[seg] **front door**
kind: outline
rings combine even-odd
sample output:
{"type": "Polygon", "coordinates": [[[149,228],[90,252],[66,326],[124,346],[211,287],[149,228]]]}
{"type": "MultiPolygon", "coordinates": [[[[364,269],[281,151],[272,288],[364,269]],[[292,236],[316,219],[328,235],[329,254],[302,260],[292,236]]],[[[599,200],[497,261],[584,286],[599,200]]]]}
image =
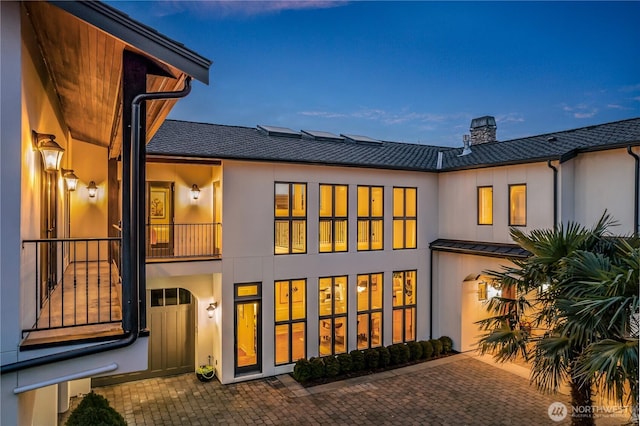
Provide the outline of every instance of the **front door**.
{"type": "Polygon", "coordinates": [[[169,257],[173,256],[174,250],[174,221],[173,214],[174,196],[174,186],[173,182],[148,182],[147,191],[147,257],[169,257]]]}
{"type": "Polygon", "coordinates": [[[235,287],[235,373],[236,375],[261,371],[261,293],[260,284],[255,283],[253,284],[237,284],[235,287]]]}

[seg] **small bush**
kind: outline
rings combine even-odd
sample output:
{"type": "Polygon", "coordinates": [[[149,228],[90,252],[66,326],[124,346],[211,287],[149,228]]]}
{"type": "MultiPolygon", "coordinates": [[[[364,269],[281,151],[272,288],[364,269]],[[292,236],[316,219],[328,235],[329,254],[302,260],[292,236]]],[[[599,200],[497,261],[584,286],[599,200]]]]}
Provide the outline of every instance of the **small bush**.
{"type": "Polygon", "coordinates": [[[397,344],[393,344],[389,346],[388,345],[388,349],[390,354],[390,365],[398,365],[400,362],[400,349],[398,345],[397,344]]]}
{"type": "Polygon", "coordinates": [[[424,341],[424,340],[419,342],[422,347],[423,350],[422,359],[428,359],[432,357],[433,355],[434,350],[432,345],[430,341],[424,341]]]}
{"type": "Polygon", "coordinates": [[[443,353],[448,353],[452,351],[453,342],[451,338],[447,336],[441,336],[439,339],[442,344],[443,348],[443,353]]]}
{"type": "Polygon", "coordinates": [[[440,340],[436,339],[431,339],[430,342],[433,348],[433,356],[435,357],[439,356],[442,352],[442,347],[443,349],[442,343],[440,340]]]}
{"type": "Polygon", "coordinates": [[[379,347],[375,350],[377,350],[379,354],[379,366],[383,368],[384,368],[390,365],[390,356],[389,349],[386,347],[379,347]]]}
{"type": "Polygon", "coordinates": [[[377,369],[379,365],[379,352],[375,349],[368,349],[364,351],[364,354],[366,366],[366,367],[370,369],[377,369]]]}
{"type": "Polygon", "coordinates": [[[323,360],[320,358],[312,357],[309,361],[310,363],[311,369],[311,379],[317,379],[321,378],[325,376],[325,366],[323,360]]]}
{"type": "Polygon", "coordinates": [[[340,364],[337,358],[333,356],[328,356],[323,358],[324,362],[325,370],[326,377],[333,377],[337,376],[340,372],[340,364]]]}
{"type": "Polygon", "coordinates": [[[96,394],[92,391],[84,397],[76,409],[72,412],[65,425],[72,426],[126,426],[125,419],[116,410],[111,407],[106,399],[100,395],[96,394]]]}
{"type": "Polygon", "coordinates": [[[415,361],[421,359],[423,351],[422,347],[419,342],[415,341],[411,342],[410,341],[407,345],[409,349],[410,353],[410,358],[408,358],[412,361],[415,361]]]}
{"type": "Polygon", "coordinates": [[[340,367],[340,374],[344,374],[348,373],[352,371],[352,358],[350,354],[343,353],[345,354],[339,354],[337,357],[340,367]]]}
{"type": "Polygon", "coordinates": [[[311,378],[311,364],[308,359],[303,358],[298,360],[294,366],[293,373],[293,377],[296,381],[301,382],[305,382],[311,378]]]}
{"type": "Polygon", "coordinates": [[[350,353],[351,358],[352,362],[352,371],[359,371],[364,369],[366,365],[364,355],[360,350],[352,350],[350,353]]]}
{"type": "Polygon", "coordinates": [[[409,346],[403,343],[399,343],[398,345],[400,350],[400,354],[399,361],[400,365],[408,362],[410,358],[410,351],[409,346]]]}

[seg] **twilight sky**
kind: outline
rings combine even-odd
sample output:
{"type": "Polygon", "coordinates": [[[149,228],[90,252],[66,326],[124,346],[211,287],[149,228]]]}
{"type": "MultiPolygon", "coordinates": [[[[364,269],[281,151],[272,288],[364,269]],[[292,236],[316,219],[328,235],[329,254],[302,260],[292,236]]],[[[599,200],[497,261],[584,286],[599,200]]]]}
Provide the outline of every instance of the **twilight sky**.
{"type": "Polygon", "coordinates": [[[195,82],[192,93],[175,106],[168,118],[202,122],[253,127],[260,124],[361,135],[379,139],[459,147],[473,117],[495,115],[499,141],[640,116],[640,2],[477,2],[289,1],[109,1],[105,2],[213,61],[210,86],[195,82]]]}

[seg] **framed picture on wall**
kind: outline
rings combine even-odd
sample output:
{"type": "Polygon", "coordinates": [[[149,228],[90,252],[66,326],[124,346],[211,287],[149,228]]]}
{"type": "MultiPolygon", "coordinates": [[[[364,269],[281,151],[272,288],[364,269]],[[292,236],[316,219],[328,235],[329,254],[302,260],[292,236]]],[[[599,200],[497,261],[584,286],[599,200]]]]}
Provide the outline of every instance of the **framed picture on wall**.
{"type": "Polygon", "coordinates": [[[162,219],[166,218],[167,212],[167,194],[166,190],[150,190],[150,217],[153,219],[162,219]]]}

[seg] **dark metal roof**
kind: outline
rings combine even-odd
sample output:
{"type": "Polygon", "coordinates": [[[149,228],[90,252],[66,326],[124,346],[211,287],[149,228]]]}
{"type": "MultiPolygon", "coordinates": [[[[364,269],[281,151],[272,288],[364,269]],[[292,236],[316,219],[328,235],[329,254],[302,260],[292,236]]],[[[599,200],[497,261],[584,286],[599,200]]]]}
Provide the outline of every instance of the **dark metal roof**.
{"type": "Polygon", "coordinates": [[[290,136],[285,133],[271,133],[254,128],[190,122],[186,121],[166,120],[146,148],[148,152],[159,155],[207,158],[306,163],[438,172],[555,160],[563,162],[583,152],[618,148],[640,145],[640,117],[610,123],[500,142],[487,143],[471,146],[472,154],[458,157],[463,148],[454,148],[384,141],[377,143],[353,143],[348,140],[327,140],[308,138],[301,139],[297,132],[295,136],[290,136]],[[443,153],[442,168],[437,168],[438,151],[443,153]]]}
{"type": "Polygon", "coordinates": [[[56,6],[98,28],[143,51],[148,53],[188,74],[205,84],[209,84],[209,71],[212,61],[187,48],[182,44],[167,37],[152,28],[134,20],[124,13],[106,4],[96,1],[50,1],[56,6]]]}
{"type": "Polygon", "coordinates": [[[442,239],[438,239],[430,243],[430,249],[434,251],[439,251],[491,257],[506,258],[526,258],[530,256],[530,252],[515,244],[484,242],[442,239]]]}

